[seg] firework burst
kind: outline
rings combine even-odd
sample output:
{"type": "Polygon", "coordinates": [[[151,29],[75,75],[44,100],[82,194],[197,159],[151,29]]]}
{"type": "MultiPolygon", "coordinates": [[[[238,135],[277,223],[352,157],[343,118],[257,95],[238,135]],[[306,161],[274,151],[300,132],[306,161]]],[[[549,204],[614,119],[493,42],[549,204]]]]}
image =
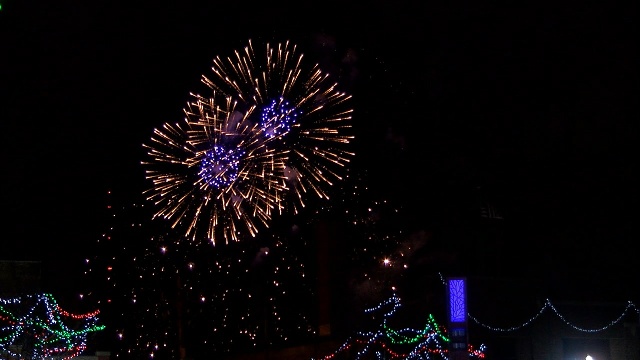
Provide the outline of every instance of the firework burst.
{"type": "Polygon", "coordinates": [[[221,104],[216,103],[215,98],[205,98],[192,94],[193,101],[189,102],[184,110],[186,116],[184,121],[176,124],[164,124],[161,129],[155,129],[149,145],[145,145],[151,160],[142,164],[149,166],[145,176],[152,181],[153,187],[147,191],[148,197],[159,208],[154,216],[171,219],[173,227],[184,226],[186,236],[195,239],[202,229],[206,229],[206,237],[215,244],[216,239],[222,238],[226,242],[238,239],[237,234],[247,233],[255,237],[260,224],[267,226],[273,209],[281,205],[278,197],[284,190],[284,179],[277,176],[283,172],[281,154],[266,148],[270,140],[261,138],[253,125],[247,124],[247,119],[237,112],[229,98],[221,104]]]}
{"type": "Polygon", "coordinates": [[[202,75],[202,82],[211,89],[233,96],[241,107],[247,109],[257,108],[258,131],[266,138],[276,138],[277,151],[285,153],[284,173],[293,201],[288,204],[293,206],[294,212],[304,205],[305,194],[310,192],[321,198],[329,198],[326,187],[341,179],[344,168],[353,156],[346,146],[352,139],[350,133],[352,110],[350,106],[351,96],[338,90],[338,84],[330,81],[330,75],[322,72],[317,64],[309,68],[304,67],[303,56],[291,42],[280,43],[273,47],[268,44],[262,56],[256,54],[250,40],[242,52],[236,51],[232,57],[214,59],[211,76],[202,75]]]}
{"type": "Polygon", "coordinates": [[[202,82],[207,86],[208,96],[193,94],[185,109],[185,120],[177,124],[166,124],[154,131],[149,145],[145,145],[150,160],[142,162],[147,167],[146,176],[154,185],[147,191],[148,198],[158,206],[155,216],[170,219],[174,227],[184,227],[186,236],[196,239],[206,228],[206,238],[214,243],[221,238],[226,242],[239,240],[246,235],[255,236],[261,226],[268,227],[272,215],[291,209],[296,214],[305,204],[305,195],[310,193],[324,199],[329,197],[326,188],[342,178],[341,174],[353,155],[346,147],[352,137],[349,133],[352,110],[349,106],[351,96],[343,92],[315,65],[305,70],[302,55],[288,42],[272,47],[267,43],[265,55],[257,57],[250,40],[249,45],[224,60],[217,56],[213,61],[212,76],[202,76],[202,82]]]}

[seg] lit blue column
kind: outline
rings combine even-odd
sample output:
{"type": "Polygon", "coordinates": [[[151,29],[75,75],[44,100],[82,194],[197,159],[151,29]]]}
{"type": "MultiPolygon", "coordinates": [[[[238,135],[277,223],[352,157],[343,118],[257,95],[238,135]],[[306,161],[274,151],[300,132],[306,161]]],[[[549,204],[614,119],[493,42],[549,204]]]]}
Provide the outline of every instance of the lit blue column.
{"type": "Polygon", "coordinates": [[[467,303],[466,278],[447,278],[447,289],[449,301],[449,332],[450,344],[449,349],[450,353],[449,360],[468,359],[468,354],[467,350],[468,342],[467,315],[467,303]]]}

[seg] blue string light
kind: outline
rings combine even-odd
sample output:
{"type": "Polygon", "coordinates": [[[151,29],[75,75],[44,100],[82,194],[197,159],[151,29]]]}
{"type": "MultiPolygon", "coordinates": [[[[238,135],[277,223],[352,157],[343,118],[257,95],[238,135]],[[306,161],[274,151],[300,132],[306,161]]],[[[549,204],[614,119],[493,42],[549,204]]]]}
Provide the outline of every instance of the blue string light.
{"type": "MultiPolygon", "coordinates": [[[[509,332],[518,330],[530,325],[544,313],[547,309],[551,309],[558,318],[559,318],[567,325],[578,331],[593,333],[606,330],[620,322],[628,312],[635,310],[640,320],[640,310],[637,305],[630,301],[628,301],[626,307],[618,317],[612,320],[605,326],[589,329],[578,326],[571,322],[552,304],[551,300],[547,298],[545,302],[538,312],[521,324],[505,328],[501,327],[492,326],[482,322],[469,313],[468,317],[480,326],[493,331],[504,332],[509,332]]],[[[441,273],[439,273],[440,278],[444,286],[446,287],[447,283],[441,273]]]]}

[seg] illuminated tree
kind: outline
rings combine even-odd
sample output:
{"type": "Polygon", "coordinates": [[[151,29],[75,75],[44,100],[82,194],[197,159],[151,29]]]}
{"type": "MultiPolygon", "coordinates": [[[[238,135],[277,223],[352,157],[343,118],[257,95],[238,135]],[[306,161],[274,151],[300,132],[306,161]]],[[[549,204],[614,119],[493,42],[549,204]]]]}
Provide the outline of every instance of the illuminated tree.
{"type": "MultiPolygon", "coordinates": [[[[323,360],[354,359],[358,360],[373,359],[414,360],[448,359],[448,344],[450,340],[447,334],[447,330],[436,322],[433,316],[429,315],[425,325],[420,328],[413,328],[407,327],[400,329],[393,328],[391,316],[401,307],[400,298],[394,293],[390,298],[374,307],[365,310],[366,313],[371,313],[374,319],[381,319],[371,330],[358,332],[347,340],[333,353],[318,359],[323,360]]],[[[481,359],[485,357],[483,344],[478,349],[468,346],[469,359],[481,359]]]]}
{"type": "Polygon", "coordinates": [[[72,314],[62,309],[57,303],[51,294],[41,294],[37,295],[29,295],[18,298],[6,299],[0,299],[0,354],[7,355],[17,359],[71,359],[81,354],[87,347],[87,338],[89,334],[104,329],[104,326],[98,324],[98,311],[80,315],[72,314]]]}

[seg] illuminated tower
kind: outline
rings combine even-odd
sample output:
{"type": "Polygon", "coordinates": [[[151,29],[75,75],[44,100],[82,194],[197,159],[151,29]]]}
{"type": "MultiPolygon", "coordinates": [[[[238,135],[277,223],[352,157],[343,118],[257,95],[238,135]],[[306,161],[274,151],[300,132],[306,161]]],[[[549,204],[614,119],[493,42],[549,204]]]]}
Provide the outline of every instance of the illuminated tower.
{"type": "Polygon", "coordinates": [[[450,353],[449,360],[457,360],[468,359],[469,356],[467,352],[468,340],[466,284],[466,278],[447,278],[448,312],[449,330],[450,344],[449,349],[450,353]]]}

